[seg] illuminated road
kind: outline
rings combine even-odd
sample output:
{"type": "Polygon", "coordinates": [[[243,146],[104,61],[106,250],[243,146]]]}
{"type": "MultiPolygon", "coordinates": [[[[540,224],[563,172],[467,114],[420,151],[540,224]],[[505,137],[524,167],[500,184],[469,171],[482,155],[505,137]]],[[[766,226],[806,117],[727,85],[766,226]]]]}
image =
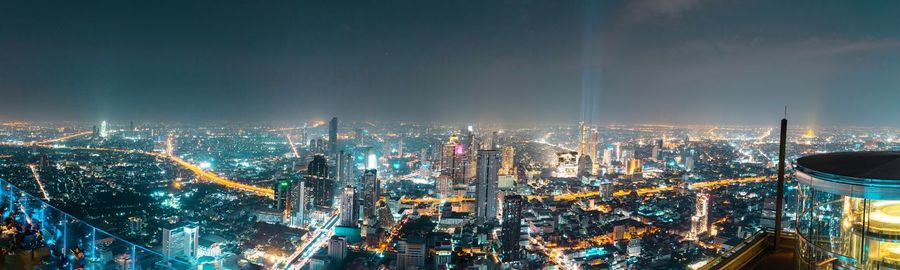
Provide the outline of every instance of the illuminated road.
{"type": "Polygon", "coordinates": [[[138,151],[138,152],[163,158],[167,158],[183,168],[189,170],[195,174],[199,179],[208,181],[226,187],[254,193],[258,195],[274,198],[274,190],[267,188],[263,188],[223,178],[212,172],[206,171],[202,169],[198,166],[190,163],[174,155],[167,155],[138,151]]]}
{"type": "Polygon", "coordinates": [[[170,160],[185,169],[189,170],[194,173],[197,177],[199,179],[211,182],[225,187],[244,191],[271,198],[274,198],[274,190],[267,188],[263,188],[223,178],[212,172],[206,171],[197,166],[186,161],[174,155],[168,155],[161,153],[157,153],[134,150],[110,148],[98,148],[76,147],[53,146],[39,145],[44,147],[59,148],[90,151],[104,151],[126,153],[138,153],[170,160]]]}
{"type": "Polygon", "coordinates": [[[67,135],[62,137],[50,139],[42,140],[44,141],[32,142],[33,143],[42,144],[46,144],[63,141],[74,138],[78,137],[92,134],[94,132],[88,131],[84,131],[86,132],[83,132],[72,134],[67,135]]]}
{"type": "Polygon", "coordinates": [[[293,254],[289,257],[287,267],[284,268],[287,270],[298,270],[308,263],[310,259],[322,245],[323,245],[330,239],[334,232],[334,228],[339,220],[339,215],[335,214],[326,222],[324,226],[315,232],[315,236],[311,237],[293,254]]]}
{"type": "MultiPolygon", "coordinates": [[[[689,185],[688,189],[711,189],[723,186],[735,184],[770,181],[774,180],[774,176],[756,176],[733,179],[722,179],[718,180],[694,183],[689,185]]],[[[456,197],[445,199],[441,199],[430,197],[424,197],[422,198],[402,198],[399,202],[409,204],[442,204],[446,202],[457,203],[467,201],[474,201],[476,198],[462,197],[456,197]]],[[[556,201],[568,201],[585,198],[599,196],[601,191],[588,191],[590,192],[567,193],[556,195],[551,198],[556,201]]],[[[635,190],[638,195],[645,195],[674,190],[676,187],[655,187],[653,188],[643,188],[635,190]]],[[[625,196],[631,193],[631,190],[620,190],[613,193],[613,196],[618,197],[625,196]]],[[[538,198],[542,199],[549,196],[529,196],[529,198],[538,198]]]]}
{"type": "Polygon", "coordinates": [[[50,199],[46,190],[43,185],[39,175],[36,168],[36,165],[32,164],[29,164],[28,167],[30,168],[34,178],[38,185],[38,186],[42,193],[45,201],[49,201],[50,199]]]}
{"type": "Polygon", "coordinates": [[[298,151],[290,135],[290,133],[286,133],[285,135],[295,158],[299,158],[300,156],[298,151]]]}

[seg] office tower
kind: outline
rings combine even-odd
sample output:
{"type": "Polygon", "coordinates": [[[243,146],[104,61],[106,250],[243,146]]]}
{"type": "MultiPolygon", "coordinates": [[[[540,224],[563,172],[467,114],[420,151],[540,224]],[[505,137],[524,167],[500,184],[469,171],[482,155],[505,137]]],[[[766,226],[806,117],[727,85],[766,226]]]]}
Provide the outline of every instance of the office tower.
{"type": "Polygon", "coordinates": [[[591,156],[587,155],[583,155],[579,158],[577,168],[577,176],[580,177],[589,177],[593,175],[593,162],[591,156]]]}
{"type": "Polygon", "coordinates": [[[307,175],[316,177],[321,178],[328,178],[328,167],[327,160],[324,155],[320,155],[316,154],[313,159],[308,165],[307,175]]]}
{"type": "Polygon", "coordinates": [[[289,179],[284,178],[275,180],[273,185],[274,197],[273,208],[277,210],[284,210],[289,213],[290,209],[290,199],[292,183],[293,182],[289,179]]]}
{"type": "Polygon", "coordinates": [[[403,157],[403,134],[401,134],[399,140],[397,144],[397,157],[403,157]]]}
{"type": "Polygon", "coordinates": [[[328,166],[326,158],[322,155],[316,155],[308,166],[307,177],[307,184],[311,186],[313,194],[313,204],[317,207],[327,208],[332,207],[333,203],[334,186],[332,180],[328,178],[328,166]]]}
{"type": "Polygon", "coordinates": [[[617,161],[621,161],[623,156],[621,145],[621,143],[617,142],[615,143],[614,144],[614,149],[615,153],[614,160],[617,161]]]}
{"type": "Polygon", "coordinates": [[[591,175],[596,175],[600,168],[600,158],[598,150],[599,144],[599,132],[595,129],[591,129],[590,136],[587,147],[587,152],[591,158],[592,162],[591,175]]]}
{"type": "Polygon", "coordinates": [[[698,239],[700,236],[708,231],[709,224],[708,223],[708,210],[709,196],[704,193],[698,193],[695,205],[695,214],[691,218],[691,229],[689,239],[698,239]]]}
{"type": "Polygon", "coordinates": [[[329,125],[328,140],[328,153],[331,154],[337,153],[337,149],[338,139],[337,135],[338,131],[338,117],[334,117],[330,120],[329,125]]]}
{"type": "Polygon", "coordinates": [[[366,170],[363,175],[361,179],[361,183],[363,184],[363,210],[365,218],[374,217],[376,213],[375,204],[380,198],[380,183],[377,177],[377,170],[366,170]]]}
{"type": "Polygon", "coordinates": [[[660,150],[659,146],[655,145],[653,145],[651,152],[651,160],[655,161],[659,161],[660,160],[659,156],[660,158],[659,152],[660,154],[660,150]]]}
{"type": "Polygon", "coordinates": [[[605,179],[600,182],[600,199],[604,201],[611,201],[614,195],[614,186],[612,182],[608,180],[605,179]]]}
{"type": "Polygon", "coordinates": [[[107,138],[108,136],[108,126],[106,121],[102,121],[101,123],[100,130],[100,137],[103,138],[107,138]]]}
{"type": "Polygon", "coordinates": [[[424,239],[418,236],[411,236],[406,239],[402,239],[398,241],[396,250],[398,251],[397,257],[399,270],[412,269],[422,269],[425,265],[425,256],[427,250],[424,239]]]}
{"type": "Polygon", "coordinates": [[[508,195],[504,197],[503,217],[500,236],[501,248],[500,253],[502,261],[506,262],[517,261],[521,259],[521,251],[519,243],[520,231],[521,231],[522,211],[524,200],[523,196],[519,195],[508,195]]]}
{"type": "Polygon", "coordinates": [[[693,170],[694,169],[695,163],[693,154],[693,150],[690,150],[690,154],[686,155],[684,158],[684,167],[685,171],[689,172],[693,170]]]}
{"type": "Polygon", "coordinates": [[[633,175],[642,173],[642,165],[640,160],[636,159],[632,158],[634,159],[629,159],[626,165],[626,175],[633,175]]]}
{"type": "Polygon", "coordinates": [[[352,185],[346,185],[343,190],[340,201],[341,221],[340,225],[347,227],[357,227],[358,217],[358,207],[357,203],[358,201],[355,190],[352,185]]]}
{"type": "Polygon", "coordinates": [[[440,175],[436,180],[436,190],[440,198],[448,198],[452,197],[451,188],[453,184],[453,180],[450,176],[446,175],[440,175]]]}
{"type": "Polygon", "coordinates": [[[192,261],[197,259],[199,244],[199,226],[194,223],[165,224],[162,230],[162,252],[164,256],[185,259],[192,261]]]}
{"type": "Polygon", "coordinates": [[[301,179],[295,182],[291,189],[291,194],[290,225],[293,227],[300,227],[306,224],[307,217],[309,212],[308,207],[310,200],[308,197],[310,192],[307,191],[307,185],[305,179],[301,179]]]}
{"type": "Polygon", "coordinates": [[[498,192],[498,173],[500,165],[500,153],[496,150],[478,150],[477,164],[476,189],[476,216],[479,223],[495,221],[497,216],[498,198],[497,196],[498,192]]]}
{"type": "Polygon", "coordinates": [[[346,237],[340,236],[335,235],[330,238],[329,242],[328,255],[334,264],[341,264],[347,255],[347,250],[348,242],[346,237]]]}
{"type": "Polygon", "coordinates": [[[589,130],[587,125],[585,122],[581,122],[580,125],[580,142],[578,152],[579,156],[590,155],[588,151],[589,130]]]}
{"type": "Polygon", "coordinates": [[[602,159],[603,165],[608,167],[611,166],[612,158],[612,152],[614,151],[608,148],[604,148],[602,156],[603,155],[602,159]]]}
{"type": "Polygon", "coordinates": [[[335,163],[335,167],[332,173],[334,182],[339,186],[348,185],[355,185],[355,179],[353,176],[353,159],[352,154],[344,150],[340,150],[334,157],[335,163]]]}
{"type": "Polygon", "coordinates": [[[500,173],[502,175],[510,175],[514,174],[514,148],[511,146],[505,146],[503,148],[500,173]]]}
{"type": "Polygon", "coordinates": [[[378,159],[375,152],[374,148],[369,147],[367,151],[366,160],[366,169],[369,170],[377,170],[378,163],[378,159]]]}
{"type": "Polygon", "coordinates": [[[654,148],[654,152],[655,158],[653,158],[657,161],[664,161],[663,152],[664,147],[665,147],[664,143],[664,139],[659,139],[655,141],[654,148]]]}
{"type": "Polygon", "coordinates": [[[450,137],[448,142],[442,145],[441,170],[441,174],[449,176],[454,182],[454,184],[460,184],[464,183],[464,168],[465,148],[463,144],[459,143],[457,136],[455,134],[450,137]]]}

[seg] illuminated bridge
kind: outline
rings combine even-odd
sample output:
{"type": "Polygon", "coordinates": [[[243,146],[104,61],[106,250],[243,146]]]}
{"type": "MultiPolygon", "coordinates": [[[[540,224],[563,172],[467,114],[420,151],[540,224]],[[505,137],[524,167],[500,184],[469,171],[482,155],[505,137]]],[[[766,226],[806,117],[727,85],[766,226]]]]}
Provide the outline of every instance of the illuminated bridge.
{"type": "Polygon", "coordinates": [[[129,242],[93,226],[60,210],[32,195],[0,179],[0,209],[2,209],[4,219],[11,216],[22,229],[15,233],[10,230],[4,230],[0,236],[0,248],[13,250],[14,254],[6,255],[0,261],[0,269],[104,269],[197,269],[189,262],[164,256],[158,252],[129,242]],[[18,243],[11,243],[10,237],[19,238],[18,243]]]}

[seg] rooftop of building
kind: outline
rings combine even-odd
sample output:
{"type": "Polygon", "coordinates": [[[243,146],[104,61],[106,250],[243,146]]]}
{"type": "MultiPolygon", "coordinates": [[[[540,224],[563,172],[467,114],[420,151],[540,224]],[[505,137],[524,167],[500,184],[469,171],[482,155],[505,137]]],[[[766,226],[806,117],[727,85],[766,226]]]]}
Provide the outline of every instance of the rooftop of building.
{"type": "Polygon", "coordinates": [[[900,180],[900,151],[869,151],[867,152],[841,152],[811,155],[797,159],[797,164],[803,169],[845,177],[873,179],[888,180],[900,180]]]}

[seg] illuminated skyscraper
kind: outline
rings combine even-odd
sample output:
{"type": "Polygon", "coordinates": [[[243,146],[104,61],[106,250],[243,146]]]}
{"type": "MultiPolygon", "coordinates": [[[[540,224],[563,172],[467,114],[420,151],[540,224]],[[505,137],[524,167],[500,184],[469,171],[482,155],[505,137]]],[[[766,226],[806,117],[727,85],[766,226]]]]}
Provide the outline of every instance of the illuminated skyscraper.
{"type": "Polygon", "coordinates": [[[453,180],[450,176],[446,175],[440,175],[436,180],[436,189],[438,194],[440,198],[447,198],[452,197],[451,188],[453,184],[453,180]]]}
{"type": "Polygon", "coordinates": [[[166,225],[162,228],[162,251],[163,255],[170,257],[187,259],[191,261],[196,260],[198,255],[199,241],[199,226],[194,223],[178,223],[180,224],[166,225]]]}
{"type": "Polygon", "coordinates": [[[346,227],[357,227],[358,217],[358,211],[357,198],[355,190],[352,186],[346,185],[343,190],[340,200],[341,221],[340,225],[346,227]]]}
{"type": "Polygon", "coordinates": [[[368,148],[367,154],[366,157],[366,169],[369,170],[377,170],[378,163],[378,159],[376,154],[374,148],[368,148]]]}
{"type": "Polygon", "coordinates": [[[709,224],[708,223],[708,210],[709,196],[704,193],[698,193],[697,196],[695,206],[695,214],[691,218],[691,229],[689,239],[696,239],[708,231],[709,224]]]}
{"type": "Polygon", "coordinates": [[[308,165],[307,175],[322,178],[328,178],[328,167],[327,160],[324,155],[315,155],[312,160],[308,165]]]}
{"type": "Polygon", "coordinates": [[[337,135],[338,133],[338,118],[334,117],[330,120],[329,125],[329,130],[328,137],[329,135],[328,148],[328,153],[331,154],[337,153],[337,149],[338,139],[337,135]]]}
{"type": "Polygon", "coordinates": [[[380,198],[380,183],[377,177],[377,170],[366,170],[363,175],[361,179],[361,183],[363,184],[363,209],[364,217],[367,218],[374,217],[376,213],[376,208],[375,204],[380,198]]]}
{"type": "Polygon", "coordinates": [[[273,189],[274,193],[274,198],[273,207],[277,210],[281,210],[290,211],[290,202],[292,182],[290,179],[278,179],[274,181],[273,189]]]}
{"type": "Polygon", "coordinates": [[[501,259],[505,262],[517,261],[521,259],[521,248],[519,243],[519,239],[521,231],[522,211],[524,203],[524,197],[519,195],[508,195],[504,197],[503,218],[501,228],[500,241],[501,245],[500,250],[501,259]]]}
{"type": "Polygon", "coordinates": [[[514,148],[511,146],[505,146],[503,148],[501,164],[500,174],[505,175],[510,175],[514,173],[514,148]]]}
{"type": "Polygon", "coordinates": [[[479,150],[477,158],[476,195],[476,216],[479,222],[490,222],[496,220],[498,203],[498,173],[500,166],[500,153],[496,150],[479,150]]]}
{"type": "Polygon", "coordinates": [[[450,136],[449,140],[441,145],[441,157],[440,168],[441,174],[446,175],[453,177],[455,174],[454,170],[455,166],[459,161],[455,160],[456,156],[455,152],[459,143],[457,135],[454,134],[450,136]]]}
{"type": "Polygon", "coordinates": [[[328,208],[333,207],[334,181],[328,178],[328,167],[326,158],[322,155],[316,155],[308,165],[307,178],[307,183],[312,187],[313,203],[316,207],[328,208]]]}
{"type": "Polygon", "coordinates": [[[309,213],[309,205],[310,201],[308,189],[305,179],[301,179],[292,185],[291,194],[290,225],[293,227],[300,227],[306,224],[309,213]]]}
{"type": "Polygon", "coordinates": [[[108,126],[106,121],[102,121],[101,124],[99,132],[101,138],[107,138],[108,136],[108,126]]]}
{"type": "Polygon", "coordinates": [[[328,254],[331,259],[333,263],[340,264],[346,257],[348,242],[346,238],[342,236],[335,235],[331,237],[329,241],[328,254]]]}

